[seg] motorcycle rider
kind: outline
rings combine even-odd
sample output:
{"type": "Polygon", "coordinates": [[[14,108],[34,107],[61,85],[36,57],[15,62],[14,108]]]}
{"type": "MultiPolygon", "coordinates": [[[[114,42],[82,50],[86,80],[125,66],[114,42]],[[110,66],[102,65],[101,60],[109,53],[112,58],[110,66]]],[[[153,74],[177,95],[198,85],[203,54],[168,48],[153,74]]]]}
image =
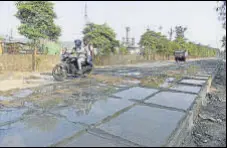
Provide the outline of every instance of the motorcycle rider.
{"type": "Polygon", "coordinates": [[[88,63],[92,66],[93,65],[92,62],[93,51],[93,47],[92,44],[88,44],[88,43],[85,39],[84,42],[86,52],[86,56],[87,62],[88,63]]]}
{"type": "Polygon", "coordinates": [[[82,46],[82,41],[80,40],[76,40],[74,41],[75,45],[75,49],[77,56],[78,72],[78,74],[82,74],[83,73],[82,70],[82,63],[86,61],[86,59],[88,63],[92,64],[91,61],[92,63],[91,55],[91,51],[89,47],[89,46],[85,40],[84,43],[85,47],[84,48],[80,46],[82,46]]]}

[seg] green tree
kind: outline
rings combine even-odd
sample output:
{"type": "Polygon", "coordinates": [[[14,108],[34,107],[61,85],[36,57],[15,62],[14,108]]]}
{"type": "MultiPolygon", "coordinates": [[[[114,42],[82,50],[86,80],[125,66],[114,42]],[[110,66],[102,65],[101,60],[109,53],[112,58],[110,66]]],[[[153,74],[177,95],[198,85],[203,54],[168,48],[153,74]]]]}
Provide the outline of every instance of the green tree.
{"type": "Polygon", "coordinates": [[[186,45],[186,49],[188,50],[188,54],[194,56],[197,54],[195,53],[197,49],[196,48],[195,43],[191,42],[188,42],[186,45]]]}
{"type": "Polygon", "coordinates": [[[187,28],[182,26],[176,26],[175,29],[176,37],[175,35],[175,40],[180,46],[180,48],[185,48],[185,41],[186,43],[185,33],[187,30],[187,28]]]}
{"type": "Polygon", "coordinates": [[[226,51],[226,36],[225,35],[223,36],[221,42],[222,40],[222,48],[223,46],[226,51]]]}
{"type": "Polygon", "coordinates": [[[182,26],[176,26],[175,29],[175,34],[176,32],[175,39],[176,40],[174,40],[178,46],[178,49],[181,48],[185,49],[186,47],[186,39],[184,35],[187,30],[187,28],[182,26]]]}
{"type": "Polygon", "coordinates": [[[86,26],[83,31],[84,36],[83,40],[88,43],[93,44],[94,47],[100,49],[100,50],[102,54],[106,54],[115,53],[115,48],[118,47],[119,47],[119,42],[120,41],[116,40],[116,34],[112,28],[111,28],[106,24],[100,25],[92,23],[86,26]]]}
{"type": "Polygon", "coordinates": [[[185,31],[187,31],[187,28],[182,26],[176,26],[175,29],[176,34],[175,39],[177,40],[179,38],[185,39],[185,35],[184,37],[185,31]]]}
{"type": "MultiPolygon", "coordinates": [[[[217,7],[216,10],[218,12],[219,20],[222,21],[222,25],[223,29],[227,30],[226,29],[226,1],[219,1],[217,2],[221,5],[217,7]]],[[[226,51],[226,36],[225,34],[222,38],[221,43],[222,41],[222,47],[224,47],[226,51]]]]}
{"type": "Polygon", "coordinates": [[[122,45],[120,45],[119,49],[119,53],[123,55],[125,55],[129,53],[126,47],[122,45]]]}
{"type": "Polygon", "coordinates": [[[144,50],[144,54],[147,59],[150,59],[150,55],[152,54],[155,55],[155,53],[158,53],[169,57],[170,54],[171,56],[174,52],[174,50],[181,49],[181,48],[186,49],[191,56],[198,56],[202,57],[215,56],[216,51],[217,50],[209,46],[200,44],[197,44],[193,42],[186,42],[186,40],[184,36],[184,34],[187,29],[187,28],[180,26],[176,26],[175,28],[176,36],[174,41],[171,41],[171,34],[174,32],[172,31],[174,30],[170,29],[169,39],[167,39],[167,37],[163,35],[159,32],[156,32],[152,31],[149,29],[141,36],[139,44],[144,50]]]}
{"type": "Polygon", "coordinates": [[[24,36],[31,40],[32,40],[34,46],[33,63],[33,70],[35,70],[36,66],[34,60],[35,62],[35,57],[37,45],[39,44],[40,39],[48,39],[54,41],[56,41],[60,35],[61,31],[60,26],[59,28],[56,24],[55,26],[54,19],[58,18],[57,17],[53,9],[54,4],[52,2],[44,1],[17,1],[15,4],[17,8],[17,13],[14,15],[20,20],[21,24],[18,29],[19,33],[24,36]]]}
{"type": "Polygon", "coordinates": [[[144,47],[145,56],[148,58],[150,57],[149,55],[153,54],[154,56],[154,53],[166,53],[166,52],[168,49],[168,39],[163,35],[159,32],[152,31],[148,29],[141,37],[140,42],[139,41],[140,46],[144,47]]]}
{"type": "Polygon", "coordinates": [[[169,41],[168,46],[168,51],[170,55],[173,55],[174,51],[180,48],[180,46],[177,42],[173,41],[169,41]]]}
{"type": "Polygon", "coordinates": [[[5,38],[1,36],[0,35],[0,40],[3,40],[5,38]]]}
{"type": "Polygon", "coordinates": [[[226,30],[226,1],[218,1],[219,5],[220,4],[216,9],[217,13],[218,11],[219,21],[220,19],[223,23],[222,24],[224,29],[226,30]]]}

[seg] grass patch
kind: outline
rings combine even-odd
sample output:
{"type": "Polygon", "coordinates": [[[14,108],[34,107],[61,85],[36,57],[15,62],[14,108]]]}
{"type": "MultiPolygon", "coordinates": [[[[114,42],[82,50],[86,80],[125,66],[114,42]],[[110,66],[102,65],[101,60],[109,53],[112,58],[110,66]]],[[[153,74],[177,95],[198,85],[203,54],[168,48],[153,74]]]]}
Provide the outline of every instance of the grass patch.
{"type": "Polygon", "coordinates": [[[199,66],[191,65],[187,68],[187,71],[186,69],[187,74],[192,75],[198,74],[197,73],[199,70],[199,66]]]}
{"type": "Polygon", "coordinates": [[[146,87],[159,88],[161,84],[163,84],[167,78],[174,78],[174,81],[167,87],[171,87],[173,85],[183,77],[183,76],[180,72],[176,72],[172,71],[171,72],[167,72],[166,74],[155,76],[148,76],[141,79],[141,81],[140,85],[146,87]]]}
{"type": "Polygon", "coordinates": [[[18,107],[22,106],[22,102],[20,101],[16,101],[2,100],[4,101],[0,101],[0,104],[6,107],[18,107]]]}
{"type": "Polygon", "coordinates": [[[105,94],[111,94],[116,92],[117,90],[113,87],[109,87],[105,89],[104,89],[102,93],[105,94]]]}
{"type": "Polygon", "coordinates": [[[159,88],[160,85],[164,83],[164,82],[167,77],[166,75],[161,75],[159,76],[148,76],[141,79],[141,81],[140,85],[146,87],[150,87],[159,88]]]}
{"type": "Polygon", "coordinates": [[[8,106],[12,103],[11,102],[7,100],[2,100],[4,101],[0,101],[0,105],[1,104],[4,106],[8,106]]]}
{"type": "Polygon", "coordinates": [[[75,88],[71,89],[60,89],[55,91],[55,93],[62,94],[71,94],[77,92],[81,92],[81,89],[75,88]]]}
{"type": "Polygon", "coordinates": [[[183,78],[183,75],[181,74],[173,74],[175,75],[171,74],[168,74],[167,77],[170,77],[175,78],[174,82],[177,81],[178,81],[183,78]]]}

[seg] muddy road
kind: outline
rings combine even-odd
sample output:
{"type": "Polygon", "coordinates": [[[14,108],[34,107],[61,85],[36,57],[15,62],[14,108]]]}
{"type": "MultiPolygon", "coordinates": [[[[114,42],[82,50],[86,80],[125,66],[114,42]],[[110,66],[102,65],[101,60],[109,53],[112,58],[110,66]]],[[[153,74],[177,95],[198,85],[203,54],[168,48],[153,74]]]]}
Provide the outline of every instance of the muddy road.
{"type": "MultiPolygon", "coordinates": [[[[17,90],[17,89],[0,93],[0,146],[70,146],[81,145],[92,146],[96,145],[101,146],[144,146],[140,142],[129,138],[134,137],[132,133],[128,135],[123,132],[116,127],[108,130],[115,131],[117,135],[119,131],[124,138],[121,138],[121,136],[112,136],[115,134],[106,133],[101,128],[103,124],[110,121],[119,122],[121,126],[121,121],[113,120],[125,112],[129,114],[127,117],[131,121],[130,114],[126,111],[132,109],[137,113],[140,118],[140,112],[144,115],[143,118],[147,117],[140,109],[150,112],[150,109],[138,108],[135,109],[135,102],[131,100],[118,97],[124,95],[127,99],[129,93],[134,98],[143,100],[149,95],[157,93],[162,89],[168,89],[183,78],[192,76],[205,77],[213,73],[220,60],[214,59],[208,60],[192,61],[177,64],[173,63],[157,64],[144,64],[125,66],[98,68],[94,70],[92,75],[90,75],[85,78],[71,78],[64,82],[46,85],[41,87],[17,90]],[[121,91],[128,90],[133,87],[127,94],[114,95],[121,91]],[[83,141],[88,138],[91,141],[83,141]],[[79,137],[80,140],[74,140],[79,137]],[[109,137],[107,139],[103,137],[109,137]]],[[[138,138],[144,138],[146,144],[147,129],[140,130],[136,129],[134,134],[139,133],[138,138]]],[[[163,141],[160,136],[154,144],[161,144],[163,141]]],[[[139,126],[140,122],[133,122],[137,124],[131,129],[139,128],[144,126],[139,126]]],[[[180,113],[174,113],[177,119],[183,114],[181,110],[180,113]]],[[[122,122],[122,126],[127,126],[129,122],[122,122]]],[[[157,111],[164,115],[169,112],[157,111]]],[[[157,123],[163,121],[157,118],[157,123]]],[[[171,126],[175,127],[175,120],[171,126]]],[[[109,127],[103,126],[103,129],[108,129],[109,127]]],[[[226,120],[221,117],[222,123],[226,120]]],[[[150,139],[147,143],[149,146],[150,139]]],[[[167,136],[167,133],[162,133],[167,136]]]]}

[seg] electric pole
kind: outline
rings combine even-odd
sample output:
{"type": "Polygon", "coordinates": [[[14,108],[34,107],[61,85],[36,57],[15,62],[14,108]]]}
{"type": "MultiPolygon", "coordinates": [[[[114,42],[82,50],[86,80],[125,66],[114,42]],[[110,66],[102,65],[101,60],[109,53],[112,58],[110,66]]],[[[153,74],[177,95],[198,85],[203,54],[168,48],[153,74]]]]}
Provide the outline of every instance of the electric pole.
{"type": "Polygon", "coordinates": [[[85,11],[84,15],[85,25],[88,25],[89,23],[88,16],[87,7],[87,3],[85,3],[85,11]]]}
{"type": "Polygon", "coordinates": [[[130,27],[126,27],[126,45],[129,46],[129,35],[130,27]]]}

